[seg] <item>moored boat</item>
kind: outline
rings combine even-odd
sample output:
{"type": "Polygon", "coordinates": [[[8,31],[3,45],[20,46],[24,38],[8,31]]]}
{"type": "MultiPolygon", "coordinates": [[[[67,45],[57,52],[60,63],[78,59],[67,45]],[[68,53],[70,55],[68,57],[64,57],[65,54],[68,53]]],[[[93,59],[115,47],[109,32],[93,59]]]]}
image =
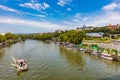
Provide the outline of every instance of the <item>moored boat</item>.
{"type": "Polygon", "coordinates": [[[111,54],[103,53],[101,54],[101,58],[108,60],[111,60],[112,62],[113,58],[111,54]]]}
{"type": "Polygon", "coordinates": [[[84,48],[80,48],[80,52],[85,52],[85,49],[84,48]]]}
{"type": "Polygon", "coordinates": [[[96,51],[94,51],[90,54],[97,57],[98,57],[99,53],[96,51]]]}

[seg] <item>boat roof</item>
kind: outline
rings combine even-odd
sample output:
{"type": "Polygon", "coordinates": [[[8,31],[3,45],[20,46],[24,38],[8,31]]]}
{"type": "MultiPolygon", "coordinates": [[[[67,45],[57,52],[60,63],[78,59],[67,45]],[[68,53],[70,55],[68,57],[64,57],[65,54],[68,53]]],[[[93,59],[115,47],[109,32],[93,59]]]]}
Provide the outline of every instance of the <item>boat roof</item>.
{"type": "Polygon", "coordinates": [[[19,62],[25,62],[25,60],[23,59],[20,59],[15,61],[19,62]]]}

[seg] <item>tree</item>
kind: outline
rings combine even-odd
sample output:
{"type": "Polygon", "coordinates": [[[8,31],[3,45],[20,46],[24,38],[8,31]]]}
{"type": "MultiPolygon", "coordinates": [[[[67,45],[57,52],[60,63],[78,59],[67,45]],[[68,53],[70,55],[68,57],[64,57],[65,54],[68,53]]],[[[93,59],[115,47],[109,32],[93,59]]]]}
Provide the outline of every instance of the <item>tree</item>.
{"type": "Polygon", "coordinates": [[[5,36],[0,34],[0,42],[4,42],[5,40],[5,36]]]}
{"type": "Polygon", "coordinates": [[[72,43],[78,44],[82,42],[83,38],[85,38],[86,34],[84,31],[81,31],[71,30],[65,33],[61,34],[60,33],[59,40],[60,41],[62,41],[72,43]]]}
{"type": "Polygon", "coordinates": [[[20,35],[21,40],[26,40],[26,35],[22,34],[23,35],[20,35]]]}
{"type": "Polygon", "coordinates": [[[110,37],[110,34],[106,33],[102,36],[106,37],[110,37]]]}
{"type": "Polygon", "coordinates": [[[9,32],[5,34],[5,38],[8,39],[13,39],[14,40],[18,38],[18,36],[9,32]]]}

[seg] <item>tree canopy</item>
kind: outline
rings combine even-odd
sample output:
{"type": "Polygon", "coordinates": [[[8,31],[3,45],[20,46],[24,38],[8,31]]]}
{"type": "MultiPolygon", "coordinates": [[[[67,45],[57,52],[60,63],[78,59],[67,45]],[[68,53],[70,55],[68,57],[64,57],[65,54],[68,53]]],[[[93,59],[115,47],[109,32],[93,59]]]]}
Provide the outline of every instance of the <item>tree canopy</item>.
{"type": "Polygon", "coordinates": [[[18,37],[18,36],[9,32],[5,34],[5,38],[8,39],[17,39],[18,37]]]}
{"type": "Polygon", "coordinates": [[[4,42],[5,40],[5,36],[0,34],[0,42],[4,42]]]}
{"type": "Polygon", "coordinates": [[[86,33],[83,31],[71,30],[67,32],[60,35],[59,37],[59,41],[61,41],[73,43],[78,44],[82,42],[83,38],[87,37],[86,36],[86,33]]]}

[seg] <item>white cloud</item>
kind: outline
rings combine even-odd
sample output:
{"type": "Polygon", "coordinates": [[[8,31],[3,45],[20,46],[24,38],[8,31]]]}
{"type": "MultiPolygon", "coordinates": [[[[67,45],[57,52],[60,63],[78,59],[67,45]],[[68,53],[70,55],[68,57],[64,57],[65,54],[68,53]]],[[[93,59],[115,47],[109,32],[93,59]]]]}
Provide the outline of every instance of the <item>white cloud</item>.
{"type": "Polygon", "coordinates": [[[33,16],[42,17],[46,17],[46,15],[35,14],[27,13],[23,13],[25,14],[33,16]]]}
{"type": "Polygon", "coordinates": [[[72,2],[72,0],[59,0],[57,4],[61,6],[66,6],[64,5],[68,4],[72,2]]]}
{"type": "Polygon", "coordinates": [[[66,26],[64,26],[57,24],[56,24],[49,22],[42,22],[27,20],[22,20],[18,19],[10,18],[1,17],[0,19],[0,23],[10,24],[15,25],[22,25],[20,26],[24,25],[23,26],[35,27],[40,28],[44,28],[48,30],[54,30],[52,31],[59,29],[70,29],[66,26]]]}
{"type": "Polygon", "coordinates": [[[97,15],[99,16],[92,18],[91,16],[91,22],[90,20],[87,24],[89,25],[100,26],[112,24],[120,24],[120,16],[119,12],[108,12],[106,13],[102,14],[104,15],[97,15]]]}
{"type": "Polygon", "coordinates": [[[67,25],[71,25],[72,24],[68,21],[65,21],[61,22],[67,25]]]}
{"type": "Polygon", "coordinates": [[[95,15],[95,13],[91,14],[93,13],[89,14],[85,14],[77,13],[72,17],[70,18],[73,19],[68,21],[70,22],[67,21],[66,23],[65,21],[62,23],[70,26],[71,26],[75,27],[73,26],[78,27],[76,26],[80,27],[85,24],[85,25],[90,26],[105,26],[111,24],[120,24],[120,3],[112,2],[114,3],[109,4],[105,6],[102,7],[104,8],[100,9],[102,10],[98,12],[101,14],[96,13],[95,15]]]}
{"type": "Polygon", "coordinates": [[[75,22],[80,22],[82,18],[82,15],[80,13],[76,13],[73,18],[72,21],[75,22]]]}
{"type": "Polygon", "coordinates": [[[107,11],[108,10],[113,10],[117,8],[120,9],[120,4],[118,3],[111,3],[111,4],[104,6],[103,5],[103,10],[107,11]]]}
{"type": "Polygon", "coordinates": [[[26,15],[27,14],[28,15],[40,17],[46,17],[46,15],[36,14],[34,14],[26,12],[21,12],[15,9],[7,7],[8,6],[0,5],[0,9],[7,11],[12,12],[19,14],[25,14],[26,15]]]}
{"type": "Polygon", "coordinates": [[[79,22],[81,21],[77,18],[75,18],[71,21],[75,22],[79,22]]]}
{"type": "Polygon", "coordinates": [[[43,9],[45,9],[49,7],[50,7],[47,3],[43,2],[42,5],[43,3],[43,9]]]}
{"type": "Polygon", "coordinates": [[[88,19],[88,17],[84,17],[83,20],[83,22],[86,22],[88,19]]]}
{"type": "Polygon", "coordinates": [[[32,0],[32,2],[25,3],[23,4],[19,4],[19,6],[29,8],[40,11],[40,10],[44,10],[50,7],[49,4],[48,4],[44,2],[42,3],[34,2],[34,0],[32,0]]]}
{"type": "Polygon", "coordinates": [[[70,18],[73,20],[67,21],[63,21],[63,25],[64,24],[68,26],[70,26],[74,28],[77,27],[81,27],[82,25],[91,26],[100,26],[98,27],[103,26],[105,26],[111,24],[120,24],[120,11],[107,11],[109,12],[104,12],[101,14],[92,15],[84,16],[84,17],[78,13],[75,15],[73,16],[75,17],[70,18]]]}
{"type": "Polygon", "coordinates": [[[67,3],[63,0],[59,0],[59,2],[57,4],[61,6],[63,6],[67,3]]]}
{"type": "Polygon", "coordinates": [[[31,3],[37,3],[39,1],[35,0],[30,0],[31,3]]]}
{"type": "Polygon", "coordinates": [[[0,5],[0,9],[7,11],[18,13],[20,12],[16,10],[3,5],[0,5]]]}
{"type": "Polygon", "coordinates": [[[71,8],[67,8],[68,11],[71,11],[71,8]]]}
{"type": "Polygon", "coordinates": [[[80,18],[81,16],[81,14],[80,13],[76,13],[75,16],[75,18],[80,18]]]}

